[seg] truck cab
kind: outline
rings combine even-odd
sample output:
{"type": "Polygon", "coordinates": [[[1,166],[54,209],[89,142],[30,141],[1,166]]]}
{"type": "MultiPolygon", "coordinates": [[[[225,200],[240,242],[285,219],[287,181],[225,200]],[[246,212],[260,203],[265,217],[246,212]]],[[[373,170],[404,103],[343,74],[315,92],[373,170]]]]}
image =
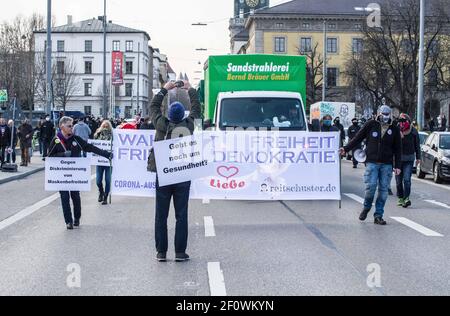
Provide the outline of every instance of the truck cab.
{"type": "Polygon", "coordinates": [[[238,128],[247,129],[249,128],[269,130],[275,129],[280,130],[308,131],[308,127],[302,99],[300,93],[279,91],[238,91],[236,92],[222,92],[218,94],[217,103],[215,108],[214,123],[214,127],[218,130],[224,130],[232,128],[238,128]]]}

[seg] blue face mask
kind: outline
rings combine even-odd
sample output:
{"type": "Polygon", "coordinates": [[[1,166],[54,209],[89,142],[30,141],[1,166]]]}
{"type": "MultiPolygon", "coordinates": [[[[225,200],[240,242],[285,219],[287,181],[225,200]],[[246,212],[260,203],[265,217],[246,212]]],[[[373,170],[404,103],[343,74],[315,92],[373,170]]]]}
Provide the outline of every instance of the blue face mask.
{"type": "Polygon", "coordinates": [[[332,121],[330,120],[324,120],[323,123],[324,126],[330,127],[332,125],[332,121]]]}

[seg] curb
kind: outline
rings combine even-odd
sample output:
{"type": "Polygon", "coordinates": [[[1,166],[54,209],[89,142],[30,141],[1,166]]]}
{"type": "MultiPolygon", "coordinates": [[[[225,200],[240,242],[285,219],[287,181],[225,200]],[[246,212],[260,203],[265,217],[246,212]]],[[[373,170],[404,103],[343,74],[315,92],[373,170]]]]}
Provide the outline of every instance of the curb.
{"type": "Polygon", "coordinates": [[[19,180],[34,174],[45,170],[45,167],[41,167],[24,173],[22,174],[16,175],[5,179],[1,179],[0,181],[0,185],[3,184],[17,180],[19,180]]]}

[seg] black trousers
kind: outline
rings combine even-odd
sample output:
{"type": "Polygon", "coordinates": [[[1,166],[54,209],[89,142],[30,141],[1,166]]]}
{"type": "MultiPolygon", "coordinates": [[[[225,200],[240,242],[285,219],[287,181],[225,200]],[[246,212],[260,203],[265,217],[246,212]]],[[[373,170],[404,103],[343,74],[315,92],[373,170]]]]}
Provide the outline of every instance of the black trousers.
{"type": "Polygon", "coordinates": [[[67,224],[71,223],[73,224],[72,212],[71,211],[70,199],[72,199],[74,212],[74,217],[75,221],[79,221],[81,217],[81,203],[80,192],[76,191],[60,191],[61,200],[65,222],[67,224]]]}
{"type": "Polygon", "coordinates": [[[184,253],[187,247],[188,233],[188,206],[191,182],[187,182],[161,187],[160,187],[157,179],[156,190],[156,201],[155,224],[155,239],[157,252],[167,252],[168,248],[168,236],[167,223],[171,199],[173,197],[176,221],[175,238],[175,253],[184,253]]]}
{"type": "Polygon", "coordinates": [[[44,139],[42,140],[43,146],[43,157],[47,157],[48,155],[48,148],[49,150],[51,140],[44,139]]]}

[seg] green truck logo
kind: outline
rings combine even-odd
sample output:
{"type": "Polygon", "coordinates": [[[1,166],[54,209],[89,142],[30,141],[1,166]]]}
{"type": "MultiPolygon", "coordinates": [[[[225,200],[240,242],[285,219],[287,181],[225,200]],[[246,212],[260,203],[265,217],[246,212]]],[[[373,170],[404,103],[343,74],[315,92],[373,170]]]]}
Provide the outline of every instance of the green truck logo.
{"type": "Polygon", "coordinates": [[[217,99],[219,92],[264,91],[296,92],[300,93],[304,104],[306,104],[306,59],[304,56],[272,55],[236,55],[210,56],[205,74],[205,118],[213,119],[217,99]]]}

